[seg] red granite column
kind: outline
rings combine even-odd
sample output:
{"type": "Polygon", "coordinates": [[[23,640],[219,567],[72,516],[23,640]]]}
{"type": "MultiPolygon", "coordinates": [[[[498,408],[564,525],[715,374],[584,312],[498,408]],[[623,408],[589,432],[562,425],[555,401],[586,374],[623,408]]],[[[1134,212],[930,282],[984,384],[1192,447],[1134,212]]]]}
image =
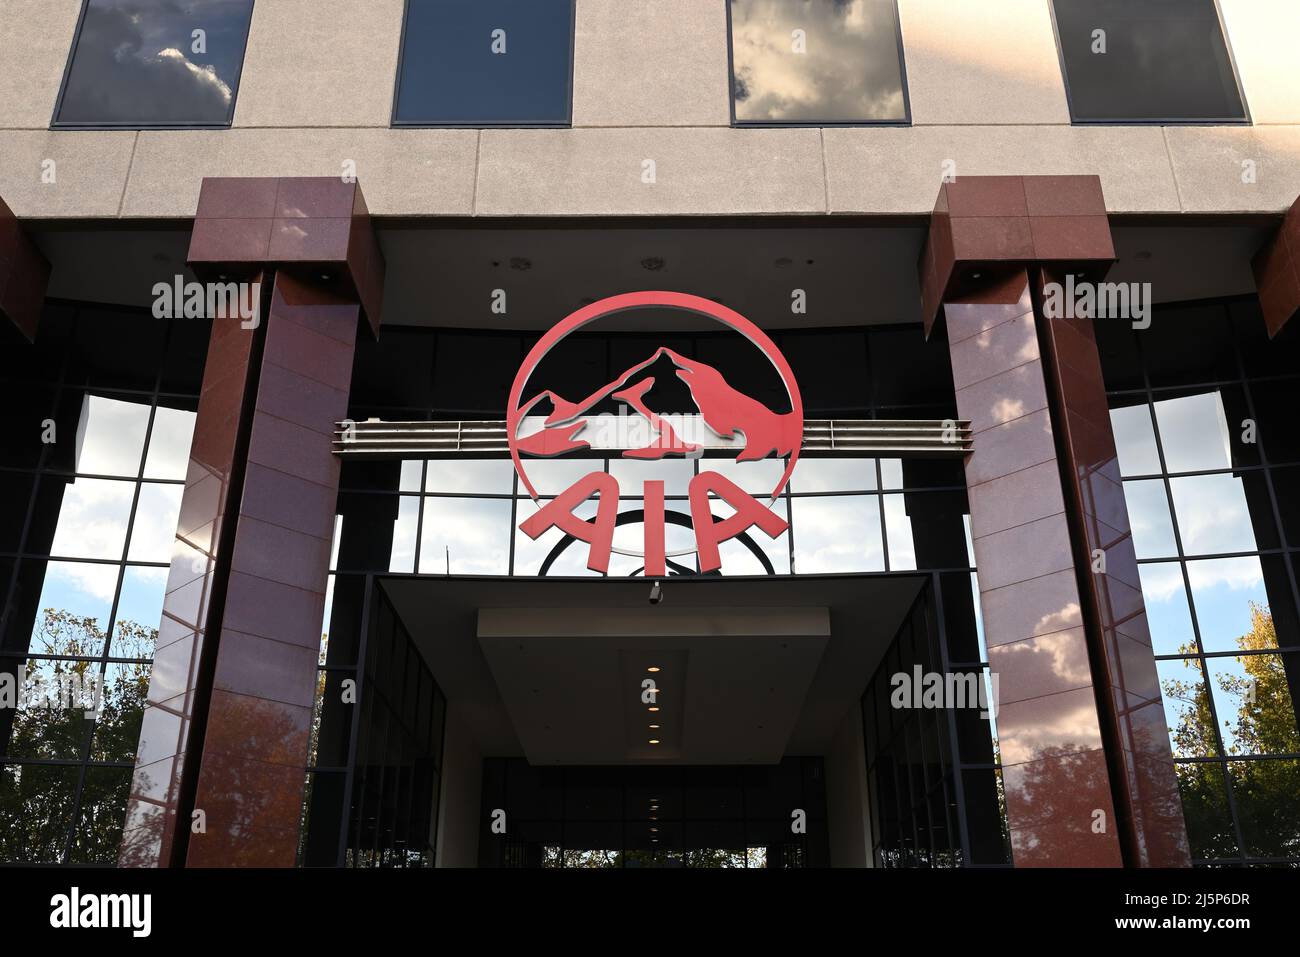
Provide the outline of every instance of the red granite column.
{"type": "Polygon", "coordinates": [[[1022,268],[980,290],[963,293],[944,302],[959,415],[971,421],[973,450],[966,463],[972,534],[990,666],[999,681],[998,735],[1014,861],[1017,866],[1121,866],[1122,858],[1071,545],[1046,386],[1026,272],[1022,268]]]}
{"type": "MultiPolygon", "coordinates": [[[[997,721],[1014,861],[1018,866],[1187,866],[1188,853],[1150,644],[1135,640],[1142,596],[1122,557],[1122,535],[1095,545],[1085,526],[1098,501],[1084,500],[1092,487],[1075,476],[1079,467],[1105,468],[1096,433],[1103,433],[1114,449],[1098,363],[1084,370],[1080,361],[1061,372],[1060,332],[1035,312],[1027,264],[1064,265],[1096,282],[1114,256],[1100,185],[1095,177],[966,177],[942,187],[920,266],[927,331],[941,306],[946,320],[959,413],[972,421],[974,450],[966,465],[973,537],[990,665],[999,676],[1001,708],[997,721]],[[1094,547],[1115,547],[1115,580],[1094,579],[1088,562],[1094,547]],[[1086,407],[1090,432],[1082,430],[1078,411],[1086,407]]],[[[1106,521],[1128,532],[1121,488],[1104,499],[1106,521]]]]}
{"type": "Polygon", "coordinates": [[[1261,306],[1270,336],[1275,336],[1300,310],[1300,198],[1296,199],[1286,214],[1278,230],[1255,256],[1252,264],[1261,306]]]}
{"type": "Polygon", "coordinates": [[[0,197],[0,321],[10,320],[29,342],[35,339],[50,272],[49,264],[31,239],[24,231],[8,205],[0,197]]]}
{"type": "Polygon", "coordinates": [[[261,290],[265,315],[254,330],[231,319],[214,323],[162,625],[138,752],[120,863],[143,866],[292,866],[295,858],[339,469],[331,450],[334,424],[345,416],[357,330],[362,313],[377,329],[383,266],[359,187],[333,179],[209,179],[204,184],[188,258],[200,277],[226,281],[266,276],[273,288],[261,290]]]}
{"type": "Polygon", "coordinates": [[[229,515],[237,507],[246,399],[253,379],[256,332],[242,327],[238,317],[217,317],[213,321],[184,490],[133,777],[119,859],[121,866],[166,866],[178,862],[174,854],[177,828],[188,829],[189,821],[177,823],[183,804],[192,805],[192,795],[183,799],[183,792],[198,764],[198,754],[190,754],[193,719],[206,711],[206,690],[199,671],[211,621],[220,621],[214,610],[214,592],[220,593],[225,576],[221,560],[228,549],[222,535],[229,515]]]}
{"type": "MultiPolygon", "coordinates": [[[[1126,798],[1123,815],[1130,859],[1139,866],[1190,867],[1190,851],[1168,735],[1168,728],[1150,635],[1092,319],[1060,318],[1041,322],[1049,372],[1048,378],[1061,433],[1066,495],[1070,505],[1077,567],[1090,569],[1096,555],[1105,555],[1104,573],[1081,575],[1082,594],[1095,637],[1099,639],[1102,717],[1107,726],[1112,768],[1122,779],[1120,791],[1126,798]]],[[[1035,284],[1061,280],[1043,269],[1035,284]]]]}

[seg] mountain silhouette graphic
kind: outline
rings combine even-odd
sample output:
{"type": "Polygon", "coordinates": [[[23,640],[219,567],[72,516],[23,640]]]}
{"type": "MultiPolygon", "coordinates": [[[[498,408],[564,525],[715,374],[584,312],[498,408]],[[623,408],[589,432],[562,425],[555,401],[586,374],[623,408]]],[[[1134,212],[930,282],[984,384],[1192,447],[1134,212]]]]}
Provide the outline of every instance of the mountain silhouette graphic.
{"type": "Polygon", "coordinates": [[[518,413],[521,418],[545,399],[552,406],[541,430],[518,440],[518,450],[533,455],[550,457],[589,447],[589,443],[578,437],[596,406],[608,399],[617,400],[648,421],[654,434],[647,446],[623,450],[623,458],[658,459],[670,456],[683,456],[698,452],[700,447],[681,440],[669,422],[646,404],[645,398],[656,382],[654,375],[638,376],[662,358],[669,359],[677,377],[687,385],[691,399],[706,426],[719,437],[733,439],[743,436],[743,445],[735,461],[757,461],[773,455],[788,456],[802,443],[802,420],[794,413],[776,413],[751,397],[731,387],[717,369],[704,362],[684,357],[667,347],[660,347],[649,357],[578,402],[571,401],[549,390],[539,393],[522,405],[518,413]]]}

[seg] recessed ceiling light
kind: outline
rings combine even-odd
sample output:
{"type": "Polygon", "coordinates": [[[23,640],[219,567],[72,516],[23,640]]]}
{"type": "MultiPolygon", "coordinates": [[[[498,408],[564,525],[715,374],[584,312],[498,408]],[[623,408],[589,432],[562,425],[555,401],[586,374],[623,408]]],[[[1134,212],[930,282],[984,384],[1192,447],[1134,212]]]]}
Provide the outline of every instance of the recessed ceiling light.
{"type": "Polygon", "coordinates": [[[657,673],[661,671],[661,668],[658,666],[651,666],[646,669],[650,673],[657,673]]]}
{"type": "Polygon", "coordinates": [[[661,709],[657,706],[650,706],[647,711],[653,712],[657,712],[661,709]]]}
{"type": "Polygon", "coordinates": [[[648,743],[652,745],[657,745],[661,742],[656,738],[651,738],[648,743]]]}
{"type": "Polygon", "coordinates": [[[652,730],[656,730],[662,727],[658,724],[651,724],[647,727],[652,730]]]}

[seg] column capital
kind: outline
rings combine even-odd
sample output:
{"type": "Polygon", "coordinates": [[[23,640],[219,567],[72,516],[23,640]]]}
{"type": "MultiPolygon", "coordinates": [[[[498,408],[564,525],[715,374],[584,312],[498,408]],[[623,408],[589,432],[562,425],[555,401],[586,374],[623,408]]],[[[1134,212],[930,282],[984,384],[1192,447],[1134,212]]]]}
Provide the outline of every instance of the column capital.
{"type": "Polygon", "coordinates": [[[10,320],[30,342],[35,339],[50,273],[50,265],[30,237],[25,231],[8,205],[0,197],[0,321],[10,320]]]}
{"type": "Polygon", "coordinates": [[[1300,310],[1300,196],[1288,210],[1279,228],[1253,258],[1252,265],[1261,307],[1270,337],[1274,337],[1300,310]]]}
{"type": "Polygon", "coordinates": [[[941,184],[918,266],[925,332],[927,337],[943,302],[957,300],[973,282],[984,283],[1036,263],[1068,266],[1072,270],[1092,266],[1102,276],[1116,257],[1099,177],[1092,175],[1054,175],[1050,176],[963,176],[941,184]]]}
{"type": "Polygon", "coordinates": [[[338,177],[204,177],[186,262],[207,282],[236,277],[268,268],[283,269],[326,291],[359,303],[375,335],[380,326],[385,265],[361,187],[338,177]]]}

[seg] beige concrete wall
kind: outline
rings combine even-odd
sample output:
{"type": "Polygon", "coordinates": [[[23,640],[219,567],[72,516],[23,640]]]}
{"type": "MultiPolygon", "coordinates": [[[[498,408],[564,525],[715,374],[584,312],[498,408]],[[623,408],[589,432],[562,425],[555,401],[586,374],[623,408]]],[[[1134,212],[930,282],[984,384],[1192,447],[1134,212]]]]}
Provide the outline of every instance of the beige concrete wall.
{"type": "Polygon", "coordinates": [[[257,0],[231,131],[49,132],[80,0],[0,0],[0,195],[23,217],[186,217],[193,214],[202,177],[210,175],[333,175],[352,159],[373,211],[381,215],[510,215],[915,214],[930,211],[947,160],[959,175],[1009,173],[1098,173],[1113,211],[1139,213],[1282,211],[1300,194],[1300,78],[1291,49],[1300,29],[1300,4],[1292,0],[1220,0],[1255,125],[1248,127],[1070,126],[1047,0],[898,0],[914,126],[907,128],[729,129],[725,0],[577,0],[572,130],[389,130],[401,22],[402,0],[257,0]]]}

